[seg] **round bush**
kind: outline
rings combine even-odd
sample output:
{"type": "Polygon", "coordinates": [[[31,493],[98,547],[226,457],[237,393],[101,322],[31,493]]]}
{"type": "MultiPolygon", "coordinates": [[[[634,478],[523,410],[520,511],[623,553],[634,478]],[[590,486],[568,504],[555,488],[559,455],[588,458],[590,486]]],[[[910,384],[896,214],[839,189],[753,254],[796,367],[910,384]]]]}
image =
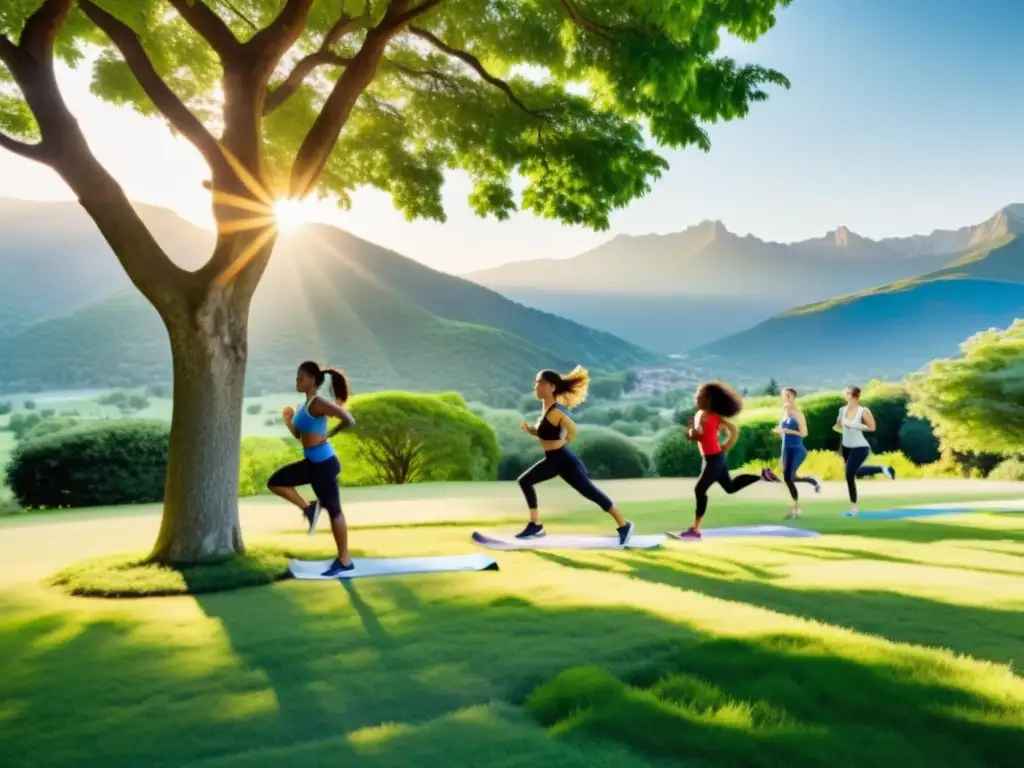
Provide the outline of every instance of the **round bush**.
{"type": "Polygon", "coordinates": [[[115,421],[81,426],[18,444],[7,467],[7,483],[20,505],[26,508],[67,508],[157,502],[163,499],[170,426],[165,422],[115,421]]]}
{"type": "Polygon", "coordinates": [[[609,425],[611,429],[627,437],[636,437],[642,434],[644,430],[641,424],[629,421],[617,421],[609,425]]]}
{"type": "Polygon", "coordinates": [[[898,438],[900,452],[919,465],[930,464],[939,460],[941,453],[939,440],[934,433],[932,424],[925,419],[911,417],[906,419],[899,429],[898,438]]]}
{"type": "Polygon", "coordinates": [[[249,437],[242,440],[241,451],[239,493],[241,497],[253,496],[269,492],[267,482],[272,474],[280,467],[302,458],[301,445],[296,441],[282,438],[262,437],[249,437]]]}
{"type": "Polygon", "coordinates": [[[818,450],[837,451],[841,436],[832,430],[836,421],[839,409],[845,402],[842,396],[837,393],[819,393],[800,398],[798,402],[804,414],[808,430],[808,435],[805,439],[805,445],[809,451],[818,450]]]}
{"type": "Polygon", "coordinates": [[[900,431],[907,417],[909,397],[905,389],[899,385],[885,384],[878,382],[871,382],[863,394],[862,401],[871,411],[875,418],[877,426],[876,432],[868,436],[873,449],[881,453],[900,450],[900,431]]]}
{"type": "Polygon", "coordinates": [[[539,460],[539,456],[532,456],[526,453],[520,453],[503,454],[500,459],[498,464],[497,477],[498,481],[511,481],[515,480],[531,466],[539,460]]]}
{"type": "Polygon", "coordinates": [[[642,451],[633,443],[624,437],[607,433],[581,435],[578,445],[574,444],[572,448],[583,462],[589,475],[595,479],[620,479],[645,477],[646,467],[642,451]]]}
{"type": "Polygon", "coordinates": [[[78,425],[78,421],[73,418],[62,417],[62,418],[47,419],[38,423],[30,429],[23,435],[22,439],[27,441],[37,439],[68,430],[78,425]]]}
{"type": "Polygon", "coordinates": [[[700,472],[702,460],[696,443],[689,441],[679,431],[672,431],[660,441],[655,451],[653,459],[654,469],[657,475],[661,477],[696,477],[700,472]]]}
{"type": "Polygon", "coordinates": [[[1010,458],[1003,461],[992,470],[987,479],[998,481],[1003,481],[1024,482],[1024,460],[1017,458],[1010,458]]]}
{"type": "Polygon", "coordinates": [[[777,425],[777,420],[759,420],[741,423],[736,445],[729,451],[728,458],[729,467],[736,467],[748,462],[759,460],[766,461],[771,460],[779,455],[781,442],[780,437],[775,435],[773,431],[777,425]]]}

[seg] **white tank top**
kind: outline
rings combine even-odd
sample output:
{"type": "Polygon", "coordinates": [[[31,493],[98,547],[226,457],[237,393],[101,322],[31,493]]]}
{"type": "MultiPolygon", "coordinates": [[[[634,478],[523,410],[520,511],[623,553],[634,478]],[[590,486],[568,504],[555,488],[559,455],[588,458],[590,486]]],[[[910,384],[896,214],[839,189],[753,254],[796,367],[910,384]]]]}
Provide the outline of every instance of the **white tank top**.
{"type": "MultiPolygon", "coordinates": [[[[842,445],[847,448],[851,448],[870,447],[864,433],[859,430],[850,428],[842,425],[842,445]]],[[[863,414],[865,409],[860,405],[850,422],[857,424],[863,424],[863,414]]],[[[847,419],[846,416],[847,406],[843,406],[839,411],[839,419],[841,423],[847,419]]]]}

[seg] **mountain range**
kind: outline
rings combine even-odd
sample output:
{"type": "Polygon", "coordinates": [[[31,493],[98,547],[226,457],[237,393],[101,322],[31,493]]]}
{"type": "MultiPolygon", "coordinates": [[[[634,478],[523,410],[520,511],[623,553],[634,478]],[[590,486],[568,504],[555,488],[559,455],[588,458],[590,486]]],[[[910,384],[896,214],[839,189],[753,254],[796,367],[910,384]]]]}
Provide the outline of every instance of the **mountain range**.
{"type": "MultiPolygon", "coordinates": [[[[763,241],[751,235],[739,236],[729,231],[720,221],[706,221],[675,234],[631,236],[623,235],[574,258],[521,261],[465,275],[472,280],[530,306],[557,313],[662,353],[675,354],[702,348],[798,306],[813,304],[938,272],[973,254],[1017,238],[1024,216],[1024,204],[1005,207],[981,224],[908,237],[871,240],[840,226],[823,237],[789,244],[763,241]]],[[[1010,271],[1018,275],[1024,268],[1019,262],[1010,271]]]]}
{"type": "MultiPolygon", "coordinates": [[[[527,391],[537,370],[546,367],[567,369],[576,364],[609,371],[657,363],[664,358],[613,336],[535,309],[524,307],[472,282],[440,272],[331,227],[314,225],[282,237],[251,307],[248,383],[252,389],[290,389],[296,364],[308,358],[341,365],[351,373],[354,387],[363,391],[394,387],[428,391],[444,389],[477,392],[505,386],[527,391]]],[[[170,380],[169,344],[159,316],[131,285],[90,220],[72,203],[0,202],[0,386],[8,391],[139,385],[170,380]]],[[[194,269],[211,253],[213,235],[164,210],[139,205],[139,211],[169,253],[180,265],[194,269]]]]}

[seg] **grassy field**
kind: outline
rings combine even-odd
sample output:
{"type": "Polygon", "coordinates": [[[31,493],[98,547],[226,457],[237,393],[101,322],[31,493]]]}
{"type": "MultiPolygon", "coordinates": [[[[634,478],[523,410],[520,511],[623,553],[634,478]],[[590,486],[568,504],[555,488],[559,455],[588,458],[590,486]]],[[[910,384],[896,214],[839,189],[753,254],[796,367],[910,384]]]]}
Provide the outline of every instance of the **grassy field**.
{"type": "MultiPolygon", "coordinates": [[[[839,486],[829,486],[801,524],[826,534],[815,539],[759,539],[672,543],[652,552],[498,553],[501,571],[334,582],[293,582],[212,596],[113,601],[66,598],[41,583],[58,568],[90,556],[145,549],[155,534],[159,513],[150,507],[34,516],[0,520],[0,766],[278,766],[282,765],[453,766],[953,766],[1016,766],[1024,748],[1024,679],[1014,673],[1024,654],[1024,513],[991,513],[883,522],[843,519],[839,486]]],[[[476,527],[510,530],[522,521],[521,501],[510,484],[365,489],[345,493],[357,554],[394,556],[470,552],[469,533],[476,527]]],[[[603,484],[647,533],[689,522],[688,482],[663,480],[603,484]]],[[[279,543],[326,556],[330,547],[327,529],[308,539],[289,510],[267,499],[243,505],[243,524],[249,543],[279,543]]],[[[876,508],[996,496],[1021,498],[1019,487],[949,482],[888,484],[864,504],[876,508]]],[[[707,525],[776,522],[785,506],[775,488],[757,488],[744,501],[714,497],[707,525]]],[[[608,520],[553,483],[540,492],[550,529],[561,531],[607,531],[608,520]]]]}

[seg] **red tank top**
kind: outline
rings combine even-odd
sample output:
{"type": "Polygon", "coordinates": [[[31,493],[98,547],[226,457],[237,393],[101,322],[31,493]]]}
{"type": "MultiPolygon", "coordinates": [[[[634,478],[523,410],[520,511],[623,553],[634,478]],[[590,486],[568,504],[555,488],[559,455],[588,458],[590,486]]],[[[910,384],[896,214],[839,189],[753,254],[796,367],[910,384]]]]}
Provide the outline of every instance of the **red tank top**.
{"type": "Polygon", "coordinates": [[[698,443],[702,456],[709,456],[718,454],[722,451],[719,439],[719,434],[720,418],[716,413],[705,412],[701,419],[701,425],[702,433],[699,437],[698,443]]]}

